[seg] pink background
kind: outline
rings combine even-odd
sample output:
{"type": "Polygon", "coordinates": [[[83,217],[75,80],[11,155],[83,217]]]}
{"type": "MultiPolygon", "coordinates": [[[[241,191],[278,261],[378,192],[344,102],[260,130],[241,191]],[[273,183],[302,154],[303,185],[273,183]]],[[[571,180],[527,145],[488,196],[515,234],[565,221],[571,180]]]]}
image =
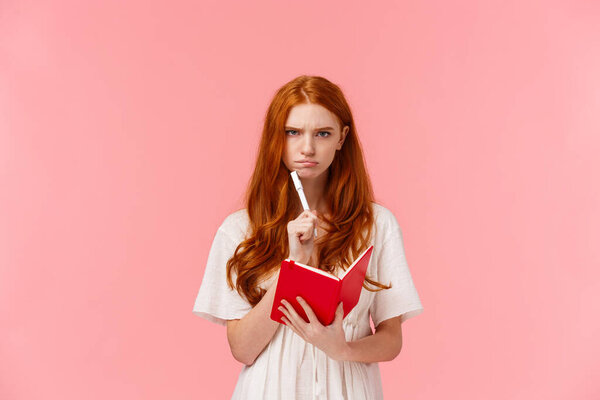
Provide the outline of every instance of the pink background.
{"type": "Polygon", "coordinates": [[[386,399],[600,399],[599,375],[600,209],[600,3],[593,1],[501,1],[365,2],[220,2],[70,1],[36,2],[3,0],[0,11],[0,399],[229,399],[241,366],[229,353],[225,328],[193,316],[192,309],[214,233],[226,215],[242,206],[242,194],[252,170],[265,111],[275,90],[299,74],[321,74],[342,87],[352,107],[378,202],[393,211],[403,229],[407,259],[426,312],[404,324],[404,348],[396,360],[380,364],[386,399]]]}

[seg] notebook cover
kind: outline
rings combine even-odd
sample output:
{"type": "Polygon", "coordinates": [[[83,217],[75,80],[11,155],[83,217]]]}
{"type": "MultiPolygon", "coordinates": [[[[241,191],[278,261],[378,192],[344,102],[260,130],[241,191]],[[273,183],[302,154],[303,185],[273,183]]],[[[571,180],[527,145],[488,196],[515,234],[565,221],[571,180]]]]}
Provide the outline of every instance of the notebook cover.
{"type": "Polygon", "coordinates": [[[283,260],[281,266],[271,313],[271,319],[278,322],[283,323],[281,319],[284,314],[278,308],[281,304],[282,299],[287,300],[294,308],[299,315],[307,322],[310,322],[303,308],[296,299],[296,296],[300,296],[309,304],[319,320],[323,325],[329,318],[331,305],[335,298],[339,297],[340,286],[341,282],[338,278],[333,276],[329,277],[299,266],[292,260],[283,260]]]}
{"type": "Polygon", "coordinates": [[[366,274],[370,261],[373,249],[373,244],[361,255],[358,262],[354,265],[352,269],[347,271],[345,275],[341,280],[341,289],[339,297],[339,300],[337,300],[336,305],[341,301],[343,302],[344,313],[344,317],[355,307],[359,300],[366,274]]]}
{"type": "Polygon", "coordinates": [[[306,322],[310,322],[303,308],[296,300],[296,296],[301,296],[312,308],[320,322],[325,326],[329,325],[334,320],[336,308],[340,301],[343,301],[344,317],[355,307],[359,300],[363,284],[370,260],[373,248],[372,244],[368,249],[364,251],[354,263],[342,276],[341,280],[333,275],[324,271],[316,272],[311,267],[305,268],[299,265],[292,260],[282,260],[281,268],[270,318],[283,324],[281,318],[283,314],[278,308],[281,304],[281,299],[286,299],[306,322]]]}

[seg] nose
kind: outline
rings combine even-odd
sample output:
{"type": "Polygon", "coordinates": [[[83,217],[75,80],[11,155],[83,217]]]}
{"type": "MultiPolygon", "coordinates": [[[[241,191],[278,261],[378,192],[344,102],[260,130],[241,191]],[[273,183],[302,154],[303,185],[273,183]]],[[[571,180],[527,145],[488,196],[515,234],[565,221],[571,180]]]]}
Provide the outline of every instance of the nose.
{"type": "Polygon", "coordinates": [[[305,134],[303,138],[301,149],[301,151],[303,155],[313,155],[315,151],[315,147],[314,138],[311,134],[305,134]]]}

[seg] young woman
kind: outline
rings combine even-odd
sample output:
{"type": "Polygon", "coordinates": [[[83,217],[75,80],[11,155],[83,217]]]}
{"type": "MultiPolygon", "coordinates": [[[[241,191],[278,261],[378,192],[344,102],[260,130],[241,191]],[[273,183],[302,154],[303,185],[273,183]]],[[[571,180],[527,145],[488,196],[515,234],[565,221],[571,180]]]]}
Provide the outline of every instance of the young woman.
{"type": "Polygon", "coordinates": [[[234,358],[244,364],[233,393],[232,399],[383,399],[378,362],[394,360],[402,348],[401,322],[422,313],[423,309],[406,261],[401,230],[393,212],[375,202],[350,108],[340,88],[326,79],[318,76],[300,76],[281,87],[275,95],[267,111],[255,168],[246,193],[245,208],[228,215],[217,230],[209,254],[204,276],[193,310],[194,314],[227,327],[227,338],[234,358]],[[280,305],[285,317],[285,326],[270,319],[281,261],[287,258],[339,275],[372,243],[374,248],[359,302],[344,319],[340,306],[332,324],[323,327],[303,298],[298,300],[309,318],[307,323],[287,302],[280,305]],[[290,174],[294,169],[298,173],[311,210],[304,211],[290,174]],[[372,331],[369,318],[373,321],[376,332],[372,331]]]}

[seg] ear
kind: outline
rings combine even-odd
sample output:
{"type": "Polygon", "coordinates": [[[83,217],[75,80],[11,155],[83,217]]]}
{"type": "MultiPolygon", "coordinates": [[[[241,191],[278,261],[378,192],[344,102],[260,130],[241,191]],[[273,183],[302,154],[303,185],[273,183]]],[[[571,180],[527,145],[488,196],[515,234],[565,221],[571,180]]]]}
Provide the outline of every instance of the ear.
{"type": "Polygon", "coordinates": [[[347,126],[344,126],[342,131],[340,141],[339,141],[337,146],[337,150],[341,150],[341,148],[349,131],[349,126],[345,125],[347,126]]]}

